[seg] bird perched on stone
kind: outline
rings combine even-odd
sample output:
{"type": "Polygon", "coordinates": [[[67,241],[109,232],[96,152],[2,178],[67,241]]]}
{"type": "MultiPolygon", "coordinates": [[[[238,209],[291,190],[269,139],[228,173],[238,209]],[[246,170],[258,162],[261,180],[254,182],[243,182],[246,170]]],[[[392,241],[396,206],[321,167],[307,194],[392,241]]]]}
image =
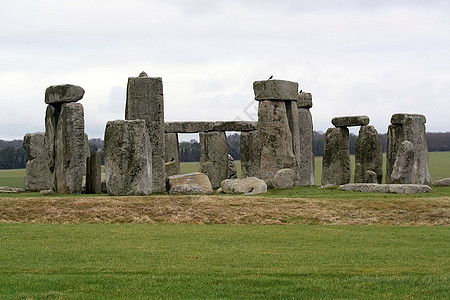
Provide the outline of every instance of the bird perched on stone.
{"type": "Polygon", "coordinates": [[[270,80],[273,78],[273,75],[272,75],[267,79],[270,80]]]}
{"type": "Polygon", "coordinates": [[[302,92],[302,90],[300,90],[299,94],[303,93],[302,92]]]}

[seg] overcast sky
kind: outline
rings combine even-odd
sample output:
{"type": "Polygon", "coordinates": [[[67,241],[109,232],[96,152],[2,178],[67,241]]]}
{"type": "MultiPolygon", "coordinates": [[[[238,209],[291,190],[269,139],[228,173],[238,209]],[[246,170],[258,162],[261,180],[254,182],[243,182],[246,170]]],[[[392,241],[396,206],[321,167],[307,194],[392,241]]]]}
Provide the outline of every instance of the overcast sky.
{"type": "Polygon", "coordinates": [[[424,114],[427,118],[427,131],[450,131],[450,1],[426,0],[338,0],[334,1],[178,0],[151,1],[147,0],[78,0],[74,1],[52,0],[0,0],[0,139],[20,139],[28,132],[44,131],[45,102],[44,93],[47,86],[68,83],[82,86],[86,92],[80,103],[84,105],[86,131],[90,138],[103,137],[106,121],[124,118],[127,79],[144,71],[151,77],[163,77],[166,121],[199,120],[256,120],[257,103],[254,99],[252,85],[254,81],[267,79],[272,74],[274,78],[299,82],[299,88],[312,93],[314,129],[325,132],[334,116],[367,115],[380,134],[386,132],[392,114],[402,112],[424,114]]]}

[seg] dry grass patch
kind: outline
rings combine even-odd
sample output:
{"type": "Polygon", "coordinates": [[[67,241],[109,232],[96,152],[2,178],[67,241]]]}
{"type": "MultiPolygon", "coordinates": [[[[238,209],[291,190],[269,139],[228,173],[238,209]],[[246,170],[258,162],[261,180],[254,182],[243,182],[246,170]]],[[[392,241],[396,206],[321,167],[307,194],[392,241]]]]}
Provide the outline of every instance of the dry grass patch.
{"type": "Polygon", "coordinates": [[[450,197],[386,199],[318,199],[251,197],[239,196],[234,197],[213,195],[215,196],[159,196],[137,197],[76,197],[0,198],[0,223],[57,223],[61,224],[74,223],[142,223],[155,224],[159,223],[172,224],[318,224],[343,225],[450,225],[450,197]]]}

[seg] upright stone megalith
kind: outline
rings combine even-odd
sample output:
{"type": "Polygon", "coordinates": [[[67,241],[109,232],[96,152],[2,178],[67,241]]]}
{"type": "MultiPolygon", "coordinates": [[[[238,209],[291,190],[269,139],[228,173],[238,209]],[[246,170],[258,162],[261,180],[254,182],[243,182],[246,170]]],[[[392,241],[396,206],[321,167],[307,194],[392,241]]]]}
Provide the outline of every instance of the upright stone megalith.
{"type": "Polygon", "coordinates": [[[426,120],[425,116],[418,114],[394,114],[391,119],[391,124],[388,129],[387,162],[387,166],[386,183],[393,183],[420,184],[431,185],[431,178],[428,166],[428,150],[425,132],[426,132],[425,126],[426,120]],[[410,143],[405,143],[406,140],[410,143]]]}
{"type": "Polygon", "coordinates": [[[376,175],[376,182],[380,184],[382,183],[383,169],[382,171],[383,157],[381,143],[379,135],[376,129],[372,125],[366,126],[362,125],[356,142],[355,157],[355,172],[354,183],[373,183],[373,171],[376,175]]]}
{"type": "Polygon", "coordinates": [[[178,133],[165,133],[165,163],[167,176],[171,176],[180,174],[180,167],[179,150],[178,133]]]}
{"type": "Polygon", "coordinates": [[[212,131],[210,132],[199,132],[200,142],[200,164],[201,172],[207,175],[209,178],[214,189],[220,187],[222,181],[228,178],[228,146],[225,131],[212,131]]]}
{"type": "Polygon", "coordinates": [[[53,174],[50,170],[48,165],[49,159],[49,154],[47,150],[47,143],[45,137],[45,133],[41,132],[36,133],[29,133],[24,136],[23,146],[27,153],[28,157],[28,161],[26,165],[26,177],[25,186],[27,191],[34,191],[47,190],[53,188],[53,174]]]}
{"type": "Polygon", "coordinates": [[[304,186],[311,186],[315,185],[315,167],[314,162],[315,160],[313,150],[313,125],[312,116],[310,110],[312,106],[312,97],[311,93],[300,92],[298,96],[298,101],[297,101],[299,125],[300,143],[299,155],[300,159],[299,166],[298,182],[297,185],[304,186]]]}
{"type": "Polygon", "coordinates": [[[128,121],[120,120],[110,121],[106,124],[104,144],[106,177],[106,187],[109,195],[149,195],[152,191],[152,152],[145,120],[130,120],[128,121]]]}
{"type": "Polygon", "coordinates": [[[149,135],[152,150],[153,188],[153,192],[164,192],[166,188],[165,157],[164,103],[162,78],[158,77],[148,77],[146,73],[142,72],[138,77],[131,77],[128,79],[125,117],[126,120],[136,120],[141,119],[146,121],[147,129],[149,135]]]}
{"type": "Polygon", "coordinates": [[[350,166],[349,139],[349,131],[347,127],[339,127],[335,128],[330,128],[326,131],[323,158],[322,177],[321,181],[322,185],[342,185],[350,182],[351,173],[350,166]]]}
{"type": "Polygon", "coordinates": [[[253,130],[255,131],[241,132],[240,141],[241,167],[241,178],[250,177],[254,177],[261,178],[261,150],[257,130],[253,130]]]}
{"type": "Polygon", "coordinates": [[[99,152],[95,151],[87,158],[86,169],[87,169],[86,174],[86,193],[91,194],[101,194],[101,158],[99,152]]]}
{"type": "Polygon", "coordinates": [[[298,96],[298,83],[294,82],[279,80],[267,80],[263,81],[258,81],[254,82],[253,87],[255,95],[255,100],[259,101],[258,114],[258,134],[261,152],[261,178],[266,182],[269,187],[273,187],[272,181],[278,170],[288,168],[294,168],[296,164],[296,160],[293,150],[293,141],[288,118],[286,105],[285,101],[296,101],[298,96]]]}

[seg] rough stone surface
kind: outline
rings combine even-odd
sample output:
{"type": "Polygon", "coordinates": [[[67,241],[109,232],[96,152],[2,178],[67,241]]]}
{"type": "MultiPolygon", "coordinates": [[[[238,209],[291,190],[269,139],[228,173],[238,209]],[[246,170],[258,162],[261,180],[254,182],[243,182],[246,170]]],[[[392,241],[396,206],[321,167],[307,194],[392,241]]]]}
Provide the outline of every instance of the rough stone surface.
{"type": "Polygon", "coordinates": [[[298,83],[289,81],[281,80],[265,80],[261,81],[254,81],[253,86],[255,96],[255,100],[259,101],[264,100],[284,101],[287,100],[293,101],[297,101],[298,97],[298,83]]]}
{"type": "Polygon", "coordinates": [[[398,182],[400,174],[399,172],[407,172],[404,168],[395,170],[396,164],[399,168],[402,164],[395,161],[398,159],[403,159],[398,154],[401,148],[402,143],[406,140],[412,144],[413,148],[412,152],[413,156],[410,163],[411,165],[406,167],[410,170],[408,175],[403,176],[405,183],[431,185],[431,178],[428,166],[428,150],[425,132],[426,132],[425,125],[426,119],[423,115],[411,114],[396,114],[392,116],[391,121],[393,124],[389,126],[388,133],[387,158],[386,170],[387,168],[386,182],[391,183],[398,182]]]}
{"type": "Polygon", "coordinates": [[[315,162],[313,150],[313,124],[311,112],[305,108],[298,108],[299,127],[300,141],[300,157],[298,183],[299,186],[311,186],[315,185],[315,162]]]}
{"type": "Polygon", "coordinates": [[[349,130],[345,127],[339,127],[337,128],[329,128],[326,133],[325,138],[324,152],[323,156],[322,177],[321,181],[322,185],[342,185],[350,182],[350,165],[349,142],[349,130]]]}
{"type": "Polygon", "coordinates": [[[86,193],[91,194],[100,194],[101,192],[101,162],[100,153],[96,151],[91,154],[87,159],[87,164],[86,162],[87,167],[86,178],[86,193]]]}
{"type": "Polygon", "coordinates": [[[212,185],[214,188],[218,188],[223,180],[227,179],[228,161],[228,146],[225,132],[199,132],[200,142],[200,161],[201,171],[208,175],[212,185]],[[208,168],[204,167],[208,164],[208,168]]]}
{"type": "Polygon", "coordinates": [[[354,183],[372,183],[373,181],[372,174],[367,172],[372,170],[376,175],[376,182],[381,184],[383,173],[382,167],[383,163],[383,157],[380,137],[376,129],[372,125],[367,126],[361,126],[356,143],[355,156],[355,172],[354,183]]]}
{"type": "Polygon", "coordinates": [[[221,182],[221,188],[222,192],[232,194],[248,194],[252,195],[255,194],[259,194],[267,192],[267,184],[262,180],[255,177],[247,177],[242,179],[236,178],[238,179],[228,179],[221,182]]]}
{"type": "Polygon", "coordinates": [[[364,182],[367,183],[379,183],[378,180],[378,174],[373,171],[369,170],[365,172],[364,182]]]}
{"type": "Polygon", "coordinates": [[[165,131],[168,133],[191,133],[204,132],[213,131],[214,126],[214,122],[200,122],[190,121],[188,122],[166,122],[165,125],[165,131]]]}
{"type": "Polygon", "coordinates": [[[47,145],[45,137],[45,133],[39,132],[37,133],[29,133],[24,136],[23,146],[27,153],[28,159],[26,166],[26,177],[25,186],[27,191],[38,191],[53,188],[53,175],[48,166],[49,155],[47,149],[47,145]]]}
{"type": "Polygon", "coordinates": [[[303,108],[310,109],[312,106],[312,95],[311,93],[301,92],[298,94],[298,98],[297,103],[298,108],[303,108]]]}
{"type": "Polygon", "coordinates": [[[414,152],[414,146],[409,140],[404,140],[400,146],[397,152],[397,156],[394,164],[393,169],[391,176],[391,182],[397,184],[405,184],[410,183],[411,179],[414,157],[415,153],[414,152]]]}
{"type": "Polygon", "coordinates": [[[0,193],[21,193],[25,191],[21,188],[14,188],[6,186],[0,186],[0,193]]]}
{"type": "Polygon", "coordinates": [[[433,182],[432,185],[435,186],[439,187],[440,186],[450,186],[450,178],[443,178],[445,179],[438,180],[433,182]]]}
{"type": "Polygon", "coordinates": [[[164,192],[166,179],[164,154],[165,150],[165,134],[163,85],[161,77],[146,77],[144,72],[138,77],[132,77],[128,78],[126,107],[125,116],[125,120],[136,120],[140,119],[146,121],[147,129],[150,140],[152,151],[152,172],[153,176],[152,183],[153,192],[164,192]]]}
{"type": "Polygon", "coordinates": [[[195,187],[199,185],[205,194],[212,194],[213,192],[212,186],[210,181],[208,177],[204,174],[199,172],[195,172],[193,173],[185,174],[170,176],[167,179],[167,186],[169,193],[174,187],[182,185],[190,185],[195,187]]]}
{"type": "Polygon", "coordinates": [[[238,178],[237,171],[234,161],[233,157],[229,154],[228,155],[228,163],[227,174],[227,178],[229,179],[238,178]]]}
{"type": "Polygon", "coordinates": [[[56,85],[48,87],[45,92],[45,104],[58,104],[72,102],[76,102],[83,98],[85,92],[83,88],[79,86],[68,84],[62,85],[56,85]]]}
{"type": "Polygon", "coordinates": [[[257,122],[251,121],[218,121],[213,123],[213,130],[216,131],[250,131],[257,130],[257,122]]]}
{"type": "Polygon", "coordinates": [[[356,183],[352,184],[346,184],[339,187],[340,190],[362,192],[387,193],[406,194],[425,193],[431,191],[431,189],[428,185],[408,184],[385,184],[363,183],[356,183]]]}
{"type": "Polygon", "coordinates": [[[293,168],[295,165],[295,158],[292,147],[293,143],[287,115],[285,102],[281,101],[272,101],[266,100],[264,101],[259,101],[258,116],[258,137],[261,149],[261,178],[266,182],[269,187],[273,187],[272,180],[278,170],[286,168],[293,168]]]}
{"type": "Polygon", "coordinates": [[[56,152],[55,142],[56,134],[57,120],[61,110],[61,106],[54,106],[48,105],[46,110],[45,123],[45,137],[47,146],[48,160],[48,167],[52,175],[51,184],[50,189],[56,191],[56,185],[55,162],[56,152]]]}
{"type": "Polygon", "coordinates": [[[261,153],[260,144],[258,138],[258,133],[255,129],[255,131],[243,132],[241,133],[240,142],[241,166],[241,177],[254,177],[261,178],[261,163],[260,159],[261,157],[261,153]]]}
{"type": "Polygon", "coordinates": [[[83,106],[79,103],[70,102],[72,103],[65,103],[61,105],[61,110],[57,119],[57,123],[55,133],[55,167],[56,191],[61,194],[78,194],[82,192],[82,179],[85,174],[86,166],[85,136],[84,129],[84,113],[83,106]]]}
{"type": "Polygon", "coordinates": [[[293,152],[295,159],[293,170],[295,174],[294,179],[294,186],[300,186],[300,176],[301,169],[300,171],[301,163],[301,141],[299,119],[298,109],[296,101],[285,101],[288,122],[292,137],[292,146],[293,152]]]}
{"type": "Polygon", "coordinates": [[[174,195],[186,195],[201,194],[205,194],[203,187],[197,184],[182,184],[175,186],[170,189],[169,194],[174,195]]]}
{"type": "Polygon", "coordinates": [[[178,133],[165,133],[165,167],[167,176],[170,176],[180,174],[180,167],[179,150],[178,133]]]}
{"type": "Polygon", "coordinates": [[[368,116],[345,116],[343,117],[336,117],[332,119],[332,124],[336,127],[341,127],[360,126],[364,126],[368,125],[370,120],[368,116]]]}
{"type": "Polygon", "coordinates": [[[149,195],[152,191],[152,153],[147,128],[144,120],[136,120],[128,121],[119,120],[108,122],[106,126],[104,143],[106,178],[106,186],[109,195],[149,195]]]}
{"type": "Polygon", "coordinates": [[[287,169],[281,169],[277,171],[273,179],[272,184],[273,182],[273,187],[277,189],[283,189],[292,188],[294,185],[296,175],[294,171],[291,169],[285,168],[287,169]]]}

